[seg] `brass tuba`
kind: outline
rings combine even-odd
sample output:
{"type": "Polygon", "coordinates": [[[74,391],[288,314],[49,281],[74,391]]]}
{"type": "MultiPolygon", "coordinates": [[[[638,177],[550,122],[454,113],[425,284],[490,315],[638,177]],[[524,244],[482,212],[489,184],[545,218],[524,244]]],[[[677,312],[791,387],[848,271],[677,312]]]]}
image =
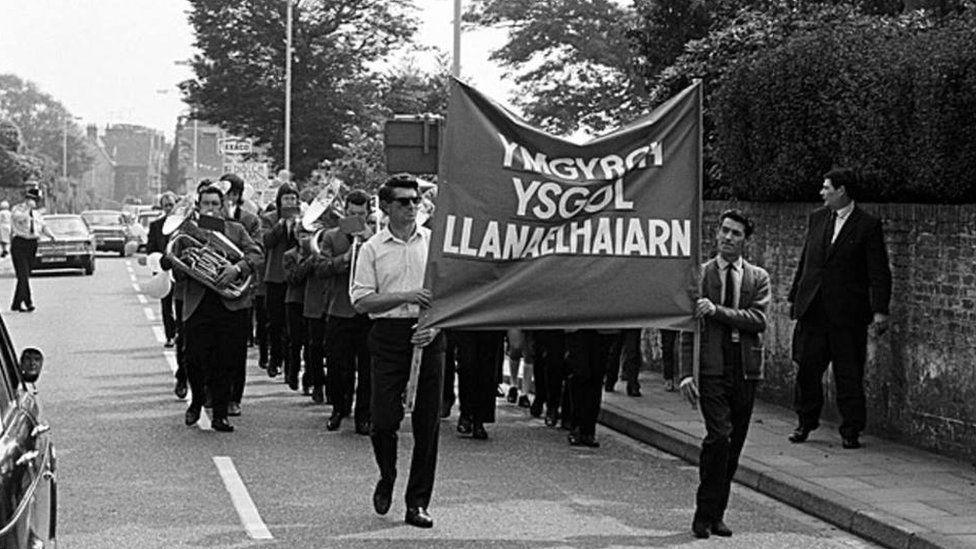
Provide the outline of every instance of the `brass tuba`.
{"type": "Polygon", "coordinates": [[[240,276],[227,285],[217,285],[220,274],[226,266],[235,264],[243,258],[243,252],[229,239],[224,234],[199,227],[193,218],[187,217],[179,225],[178,229],[171,234],[166,249],[166,253],[175,268],[212,290],[225,299],[234,300],[240,298],[250,288],[252,275],[240,276]]]}

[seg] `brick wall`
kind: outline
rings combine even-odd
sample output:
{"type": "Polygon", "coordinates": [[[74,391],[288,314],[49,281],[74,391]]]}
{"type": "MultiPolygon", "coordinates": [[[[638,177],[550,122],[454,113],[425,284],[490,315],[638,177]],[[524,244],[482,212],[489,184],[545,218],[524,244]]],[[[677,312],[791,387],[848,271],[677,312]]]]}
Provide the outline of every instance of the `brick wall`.
{"type": "MultiPolygon", "coordinates": [[[[891,329],[880,338],[870,331],[865,380],[868,405],[869,431],[950,455],[976,459],[976,258],[976,205],[864,204],[866,210],[882,218],[893,277],[891,329]]],[[[803,244],[807,216],[819,205],[806,203],[740,203],[736,204],[756,222],[757,230],[746,250],[748,259],[770,271],[773,295],[766,338],[767,379],[760,388],[760,399],[790,406],[795,367],[790,358],[792,328],[786,299],[803,244]]],[[[706,201],[703,228],[703,258],[714,253],[716,218],[728,203],[706,201]]],[[[827,381],[829,405],[825,415],[837,419],[832,378],[827,381]]]]}

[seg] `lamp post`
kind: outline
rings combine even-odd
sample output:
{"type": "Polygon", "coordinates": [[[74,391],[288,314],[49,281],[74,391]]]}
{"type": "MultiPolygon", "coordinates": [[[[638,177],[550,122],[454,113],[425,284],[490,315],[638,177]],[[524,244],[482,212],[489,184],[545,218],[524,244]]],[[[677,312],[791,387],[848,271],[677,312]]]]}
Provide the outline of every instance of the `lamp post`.
{"type": "Polygon", "coordinates": [[[285,109],[284,132],[284,169],[290,171],[290,154],[291,148],[290,144],[291,130],[291,113],[292,71],[291,67],[292,61],[293,9],[292,0],[286,0],[286,44],[285,67],[286,77],[285,88],[285,109]]]}
{"type": "Polygon", "coordinates": [[[462,0],[454,0],[453,42],[453,56],[451,73],[456,78],[460,78],[461,66],[460,51],[461,53],[461,16],[462,0]]]}

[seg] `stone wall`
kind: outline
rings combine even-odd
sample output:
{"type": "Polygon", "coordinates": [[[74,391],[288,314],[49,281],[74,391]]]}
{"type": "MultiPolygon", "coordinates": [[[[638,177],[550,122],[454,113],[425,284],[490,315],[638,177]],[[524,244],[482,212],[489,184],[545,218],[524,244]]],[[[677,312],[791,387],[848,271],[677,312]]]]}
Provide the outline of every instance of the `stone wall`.
{"type": "MultiPolygon", "coordinates": [[[[893,277],[890,330],[880,337],[870,330],[866,371],[869,431],[950,455],[976,460],[976,257],[976,205],[863,204],[864,209],[882,218],[893,277]]],[[[740,203],[736,204],[756,222],[757,230],[747,247],[747,258],[770,271],[773,295],[766,338],[767,379],[761,387],[760,398],[789,407],[791,402],[795,367],[790,358],[792,328],[786,299],[801,252],[808,214],[819,206],[808,203],[740,203]]],[[[729,203],[706,201],[703,228],[703,258],[714,253],[717,216],[729,203]]],[[[829,404],[825,416],[837,419],[832,378],[827,382],[829,404]]]]}

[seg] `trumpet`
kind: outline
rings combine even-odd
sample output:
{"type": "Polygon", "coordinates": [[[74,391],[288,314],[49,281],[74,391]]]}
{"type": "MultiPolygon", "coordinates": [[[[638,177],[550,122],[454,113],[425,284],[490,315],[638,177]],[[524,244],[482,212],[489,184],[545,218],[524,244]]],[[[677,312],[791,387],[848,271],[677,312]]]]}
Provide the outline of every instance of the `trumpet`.
{"type": "Polygon", "coordinates": [[[178,228],[170,237],[166,249],[166,253],[175,268],[215,292],[223,298],[231,300],[239,299],[250,288],[252,275],[240,275],[228,285],[220,285],[218,281],[222,272],[227,266],[234,265],[244,257],[242,251],[229,239],[221,233],[202,228],[190,217],[183,219],[178,228]]]}

